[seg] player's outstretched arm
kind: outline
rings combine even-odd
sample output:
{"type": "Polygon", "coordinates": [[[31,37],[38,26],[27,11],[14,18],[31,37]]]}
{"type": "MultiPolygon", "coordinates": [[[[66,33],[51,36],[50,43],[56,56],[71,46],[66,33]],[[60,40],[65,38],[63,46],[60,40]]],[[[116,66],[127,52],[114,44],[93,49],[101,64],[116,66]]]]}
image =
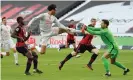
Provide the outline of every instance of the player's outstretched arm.
{"type": "Polygon", "coordinates": [[[35,22],[35,21],[43,18],[44,16],[44,14],[41,14],[35,17],[30,20],[27,26],[30,28],[31,24],[35,22]]]}
{"type": "Polygon", "coordinates": [[[99,31],[92,30],[89,28],[88,27],[86,31],[93,35],[101,35],[101,34],[105,32],[101,30],[99,31]]]}
{"type": "Polygon", "coordinates": [[[102,28],[97,28],[88,26],[87,29],[89,29],[95,31],[100,31],[101,29],[102,28]]]}

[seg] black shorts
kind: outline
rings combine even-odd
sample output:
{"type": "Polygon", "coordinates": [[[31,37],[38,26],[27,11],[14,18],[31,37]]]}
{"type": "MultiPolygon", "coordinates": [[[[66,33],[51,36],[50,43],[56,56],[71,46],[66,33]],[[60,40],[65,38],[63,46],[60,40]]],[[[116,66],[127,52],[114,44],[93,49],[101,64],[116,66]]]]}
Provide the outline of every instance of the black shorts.
{"type": "Polygon", "coordinates": [[[28,51],[28,47],[26,46],[22,46],[24,47],[16,47],[16,49],[19,53],[23,54],[24,57],[28,51]]]}
{"type": "Polygon", "coordinates": [[[93,50],[91,49],[96,49],[96,47],[92,45],[79,44],[76,49],[74,49],[75,52],[80,53],[84,53],[86,50],[90,52],[93,50]]]}
{"type": "Polygon", "coordinates": [[[76,43],[75,42],[75,40],[67,40],[67,43],[68,45],[76,43]]]}

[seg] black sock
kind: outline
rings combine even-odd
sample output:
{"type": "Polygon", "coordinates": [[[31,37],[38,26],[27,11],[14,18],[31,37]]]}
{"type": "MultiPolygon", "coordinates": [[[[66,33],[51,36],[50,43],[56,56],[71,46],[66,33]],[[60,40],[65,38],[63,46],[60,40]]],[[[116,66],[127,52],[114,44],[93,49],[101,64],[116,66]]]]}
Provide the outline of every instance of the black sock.
{"type": "Polygon", "coordinates": [[[3,58],[3,55],[1,53],[1,58],[3,58]]]}
{"type": "Polygon", "coordinates": [[[32,62],[33,59],[32,58],[28,58],[26,68],[25,72],[29,72],[32,62]]]}
{"type": "Polygon", "coordinates": [[[61,62],[64,63],[66,62],[73,57],[71,53],[69,54],[68,54],[64,60],[61,62]]]}
{"type": "Polygon", "coordinates": [[[34,56],[33,62],[34,66],[34,69],[37,69],[38,63],[38,56],[36,56],[38,55],[34,56]]]}
{"type": "Polygon", "coordinates": [[[89,61],[88,65],[90,65],[94,62],[98,55],[94,53],[91,57],[90,61],[89,61]]]}
{"type": "Polygon", "coordinates": [[[64,44],[60,44],[62,45],[59,45],[60,49],[66,48],[64,44]]]}

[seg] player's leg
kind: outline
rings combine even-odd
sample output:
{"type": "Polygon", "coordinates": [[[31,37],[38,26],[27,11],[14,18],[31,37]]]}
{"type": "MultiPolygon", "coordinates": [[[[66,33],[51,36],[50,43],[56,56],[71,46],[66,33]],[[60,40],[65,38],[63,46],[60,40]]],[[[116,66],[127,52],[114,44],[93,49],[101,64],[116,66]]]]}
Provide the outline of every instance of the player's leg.
{"type": "Polygon", "coordinates": [[[70,44],[67,39],[66,45],[62,44],[59,45],[58,51],[60,51],[62,49],[68,48],[70,44]]]}
{"type": "Polygon", "coordinates": [[[12,39],[9,40],[9,45],[11,50],[14,55],[15,64],[18,65],[19,65],[18,62],[18,54],[16,50],[15,45],[12,39]]]}
{"type": "Polygon", "coordinates": [[[75,51],[73,51],[66,56],[64,60],[60,62],[59,69],[60,70],[61,70],[64,64],[74,56],[75,56],[79,53],[84,53],[85,51],[84,46],[80,44],[79,44],[77,48],[75,49],[73,50],[75,51]]]}
{"type": "Polygon", "coordinates": [[[97,50],[95,46],[91,45],[87,47],[89,51],[89,52],[93,53],[90,60],[87,65],[88,68],[92,70],[93,70],[92,65],[92,64],[96,59],[99,53],[99,52],[98,48],[97,50]]]}
{"type": "Polygon", "coordinates": [[[60,44],[58,50],[59,52],[61,49],[65,49],[66,47],[66,45],[64,44],[60,44]]]}
{"type": "Polygon", "coordinates": [[[41,45],[41,49],[40,54],[45,54],[46,50],[46,45],[41,45]]]}
{"type": "Polygon", "coordinates": [[[111,56],[111,54],[107,52],[105,52],[102,57],[102,62],[103,60],[104,67],[106,71],[105,77],[106,76],[111,76],[111,74],[109,68],[109,63],[108,58],[112,57],[111,56]]]}
{"type": "Polygon", "coordinates": [[[9,56],[11,54],[8,52],[2,52],[0,53],[4,56],[9,56]]]}
{"type": "Polygon", "coordinates": [[[1,58],[3,58],[3,55],[0,53],[1,58]]]}
{"type": "Polygon", "coordinates": [[[9,56],[11,54],[8,52],[1,52],[1,55],[4,56],[9,56]]]}
{"type": "MultiPolygon", "coordinates": [[[[41,48],[39,52],[41,54],[45,54],[46,53],[47,43],[50,38],[50,36],[43,36],[41,40],[41,44],[40,42],[41,48]]],[[[45,34],[44,33],[44,35],[45,35],[45,34]]]]}
{"type": "Polygon", "coordinates": [[[20,53],[27,57],[27,62],[25,72],[26,75],[31,75],[29,71],[30,70],[33,59],[32,53],[29,51],[27,47],[16,47],[16,50],[20,53]]]}
{"type": "Polygon", "coordinates": [[[37,53],[33,50],[31,50],[33,57],[34,70],[34,73],[40,73],[38,74],[44,73],[38,69],[38,57],[37,53]]]}
{"type": "Polygon", "coordinates": [[[130,70],[120,63],[121,62],[116,61],[116,60],[118,53],[118,49],[113,49],[111,53],[111,59],[110,57],[111,63],[112,64],[113,64],[120,68],[124,70],[123,76],[124,75],[126,75],[130,70]]]}
{"type": "Polygon", "coordinates": [[[126,75],[130,70],[120,63],[121,62],[116,61],[116,58],[111,58],[111,64],[113,64],[120,68],[124,70],[123,75],[126,75]]]}
{"type": "Polygon", "coordinates": [[[58,34],[67,33],[71,34],[78,33],[82,33],[80,32],[82,31],[71,28],[59,28],[59,30],[58,34]]]}
{"type": "Polygon", "coordinates": [[[64,64],[74,56],[76,56],[77,52],[73,51],[74,52],[69,53],[65,58],[64,60],[60,62],[59,69],[60,70],[61,70],[64,64]]]}
{"type": "Polygon", "coordinates": [[[32,53],[29,51],[26,53],[26,57],[28,58],[26,67],[25,74],[27,75],[31,75],[29,71],[31,67],[33,59],[32,53]]]}
{"type": "Polygon", "coordinates": [[[64,28],[59,28],[58,34],[61,34],[66,32],[67,34],[68,30],[66,27],[66,29],[64,28]]]}
{"type": "Polygon", "coordinates": [[[76,49],[76,45],[75,40],[72,44],[74,49],[76,49]]]}
{"type": "Polygon", "coordinates": [[[11,48],[12,53],[13,51],[14,56],[14,60],[16,65],[20,65],[18,63],[18,54],[15,48],[11,48]]]}
{"type": "Polygon", "coordinates": [[[10,55],[9,50],[10,52],[10,49],[8,41],[4,42],[3,41],[1,45],[2,53],[1,54],[5,56],[9,56],[10,55]]]}
{"type": "MultiPolygon", "coordinates": [[[[74,49],[76,49],[76,44],[74,40],[72,44],[74,49]]],[[[78,54],[74,57],[78,58],[82,55],[78,54]]]]}

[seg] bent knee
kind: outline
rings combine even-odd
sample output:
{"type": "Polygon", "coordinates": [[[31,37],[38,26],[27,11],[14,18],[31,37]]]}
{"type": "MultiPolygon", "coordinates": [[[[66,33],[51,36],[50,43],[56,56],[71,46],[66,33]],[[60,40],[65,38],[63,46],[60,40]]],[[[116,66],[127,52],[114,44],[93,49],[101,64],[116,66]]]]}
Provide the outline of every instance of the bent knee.
{"type": "Polygon", "coordinates": [[[99,50],[97,49],[92,49],[92,52],[98,55],[99,55],[99,50]]]}
{"type": "Polygon", "coordinates": [[[74,51],[70,53],[73,55],[71,56],[76,56],[77,54],[78,53],[74,51]]]}
{"type": "Polygon", "coordinates": [[[111,64],[114,64],[116,62],[111,62],[111,64]]]}

